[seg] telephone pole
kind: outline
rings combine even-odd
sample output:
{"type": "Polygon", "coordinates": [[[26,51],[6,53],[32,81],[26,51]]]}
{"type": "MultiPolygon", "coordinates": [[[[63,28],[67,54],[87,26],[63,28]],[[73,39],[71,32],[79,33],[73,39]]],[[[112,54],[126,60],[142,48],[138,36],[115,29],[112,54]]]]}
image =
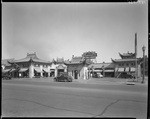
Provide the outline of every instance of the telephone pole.
{"type": "Polygon", "coordinates": [[[138,76],[137,78],[138,73],[137,75],[138,71],[137,60],[137,33],[135,33],[135,72],[136,82],[138,79],[137,80],[138,76]]]}

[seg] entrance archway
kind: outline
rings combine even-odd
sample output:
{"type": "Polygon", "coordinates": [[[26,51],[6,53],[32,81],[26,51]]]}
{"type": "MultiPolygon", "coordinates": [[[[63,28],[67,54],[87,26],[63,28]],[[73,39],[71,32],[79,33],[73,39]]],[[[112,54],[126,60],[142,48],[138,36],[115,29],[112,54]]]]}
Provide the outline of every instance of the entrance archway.
{"type": "Polygon", "coordinates": [[[76,70],[74,70],[74,79],[78,79],[78,71],[76,70]]]}

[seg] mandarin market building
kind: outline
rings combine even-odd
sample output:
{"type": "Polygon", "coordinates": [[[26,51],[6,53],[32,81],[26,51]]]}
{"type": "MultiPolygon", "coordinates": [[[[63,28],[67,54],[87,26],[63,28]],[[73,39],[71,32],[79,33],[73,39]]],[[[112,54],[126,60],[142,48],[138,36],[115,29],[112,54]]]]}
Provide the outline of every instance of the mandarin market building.
{"type": "Polygon", "coordinates": [[[113,76],[118,77],[119,77],[121,73],[126,72],[134,75],[138,77],[136,78],[141,78],[141,71],[142,73],[141,68],[141,64],[142,60],[141,58],[137,58],[135,57],[135,53],[131,53],[127,52],[128,53],[122,53],[124,54],[119,53],[119,54],[121,58],[122,59],[110,59],[113,61],[111,62],[115,64],[115,75],[113,76]],[[137,67],[136,65],[137,62],[137,67]]]}
{"type": "Polygon", "coordinates": [[[10,73],[14,78],[20,77],[19,78],[27,77],[31,78],[36,77],[54,77],[58,76],[61,72],[66,72],[75,79],[88,79],[92,76],[90,74],[93,72],[97,73],[101,73],[104,77],[119,77],[120,74],[124,72],[135,74],[136,70],[135,62],[137,59],[138,71],[137,69],[138,75],[138,77],[141,77],[141,59],[139,58],[136,59],[134,53],[128,53],[130,52],[127,53],[119,54],[121,58],[122,59],[112,59],[112,62],[110,63],[94,63],[87,59],[81,56],[82,57],[72,57],[71,61],[68,60],[66,61],[65,62],[63,58],[57,58],[57,60],[54,60],[51,62],[39,59],[36,55],[36,53],[32,53],[32,54],[27,53],[27,55],[25,58],[18,60],[10,59],[4,62],[4,64],[2,61],[2,72],[6,73],[10,73]]]}
{"type": "Polygon", "coordinates": [[[55,62],[46,61],[38,58],[35,52],[30,54],[28,52],[27,55],[25,58],[17,60],[9,61],[8,62],[10,65],[11,63],[11,68],[9,67],[10,68],[3,70],[6,71],[4,70],[9,70],[8,72],[10,73],[12,77],[17,78],[17,77],[21,78],[26,77],[30,78],[39,77],[48,77],[52,76],[50,77],[58,76],[60,72],[65,72],[67,71],[67,67],[63,64],[58,63],[60,62],[53,63],[55,62]]]}
{"type": "Polygon", "coordinates": [[[68,74],[69,75],[73,77],[73,79],[85,79],[83,80],[89,79],[89,75],[88,66],[92,63],[91,60],[87,59],[86,59],[82,56],[74,56],[73,54],[71,61],[67,60],[66,62],[65,60],[65,65],[67,66],[67,70],[68,74]]]}

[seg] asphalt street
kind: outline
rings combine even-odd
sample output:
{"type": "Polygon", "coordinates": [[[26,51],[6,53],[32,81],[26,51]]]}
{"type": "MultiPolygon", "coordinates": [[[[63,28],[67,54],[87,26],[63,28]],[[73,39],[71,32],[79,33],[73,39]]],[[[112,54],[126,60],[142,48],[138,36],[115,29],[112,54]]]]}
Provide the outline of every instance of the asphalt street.
{"type": "Polygon", "coordinates": [[[114,81],[111,82],[103,81],[96,82],[96,80],[89,81],[59,82],[54,82],[50,79],[41,79],[35,80],[37,79],[32,80],[28,79],[15,79],[11,80],[2,80],[2,117],[134,117],[138,119],[147,119],[147,84],[141,84],[137,83],[134,85],[128,85],[124,82],[114,81]]]}

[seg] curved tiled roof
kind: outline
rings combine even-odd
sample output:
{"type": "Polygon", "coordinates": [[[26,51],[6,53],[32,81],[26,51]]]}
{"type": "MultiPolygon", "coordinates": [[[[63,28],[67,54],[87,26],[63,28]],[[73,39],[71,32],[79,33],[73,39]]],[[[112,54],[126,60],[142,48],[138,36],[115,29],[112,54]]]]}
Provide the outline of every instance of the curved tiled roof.
{"type": "Polygon", "coordinates": [[[129,58],[135,58],[135,53],[131,53],[127,52],[129,53],[122,53],[124,54],[119,53],[119,54],[122,59],[129,58]]]}
{"type": "Polygon", "coordinates": [[[72,57],[72,59],[73,60],[69,61],[68,60],[63,63],[67,64],[80,64],[84,62],[86,60],[82,57],[72,57]]]}
{"type": "Polygon", "coordinates": [[[14,63],[25,62],[29,62],[31,60],[35,62],[46,63],[52,63],[50,61],[46,61],[38,58],[36,55],[36,53],[31,54],[27,53],[27,56],[24,58],[18,60],[10,61],[10,63],[14,63]]]}
{"type": "Polygon", "coordinates": [[[91,64],[87,67],[91,68],[95,68],[93,69],[100,68],[114,68],[115,66],[115,64],[113,63],[93,63],[95,64],[91,64]]]}
{"type": "MultiPolygon", "coordinates": [[[[111,58],[112,62],[125,62],[136,61],[135,57],[134,59],[114,59],[116,60],[112,59],[111,58]]],[[[138,60],[139,60],[139,59],[138,58],[138,60]]]]}
{"type": "Polygon", "coordinates": [[[12,64],[7,63],[10,62],[14,61],[14,58],[10,59],[3,59],[1,62],[1,64],[6,66],[10,66],[12,64]]]}

